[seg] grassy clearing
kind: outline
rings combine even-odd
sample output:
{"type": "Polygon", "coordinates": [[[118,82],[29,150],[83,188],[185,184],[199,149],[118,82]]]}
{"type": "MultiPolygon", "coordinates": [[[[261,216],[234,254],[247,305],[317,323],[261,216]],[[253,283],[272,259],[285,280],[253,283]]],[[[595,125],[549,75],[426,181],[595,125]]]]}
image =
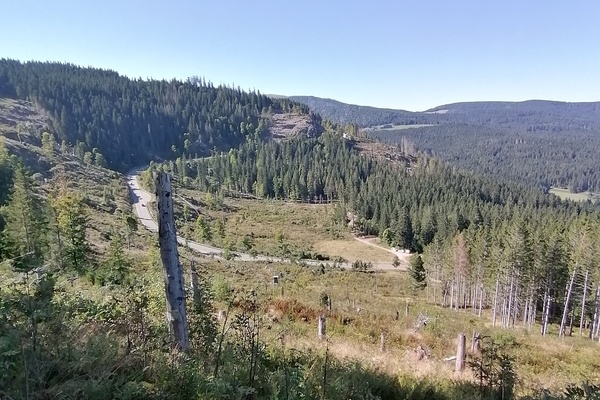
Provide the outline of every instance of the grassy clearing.
{"type": "Polygon", "coordinates": [[[594,202],[598,201],[600,195],[598,194],[588,192],[574,193],[568,189],[564,188],[552,188],[548,191],[564,200],[583,201],[590,200],[594,202]]]}
{"type": "MultiPolygon", "coordinates": [[[[576,336],[560,339],[554,334],[541,338],[538,325],[530,332],[523,329],[491,329],[489,310],[481,318],[468,311],[455,312],[425,302],[425,292],[414,292],[407,273],[396,271],[365,273],[327,269],[324,274],[310,268],[292,265],[206,261],[204,265],[205,274],[214,279],[224,280],[242,294],[255,289],[262,306],[261,311],[267,328],[263,332],[265,341],[273,346],[280,346],[281,334],[288,349],[312,349],[325,353],[325,344],[316,337],[318,314],[327,314],[329,352],[338,358],[355,360],[378,371],[383,371],[393,376],[409,375],[434,379],[475,380],[469,371],[458,377],[453,371],[453,363],[442,360],[455,354],[456,336],[463,331],[469,339],[473,330],[514,343],[511,351],[519,378],[518,393],[524,395],[543,388],[559,393],[569,383],[579,383],[586,380],[600,382],[600,348],[596,342],[576,336]],[[415,329],[415,322],[420,312],[432,318],[425,327],[415,329]],[[327,311],[320,301],[323,292],[332,297],[332,311],[327,311]],[[415,349],[420,344],[431,354],[430,358],[418,359],[415,349]],[[386,352],[379,351],[381,333],[386,336],[386,352]],[[281,274],[280,284],[275,286],[271,283],[273,274],[281,274]],[[404,314],[409,302],[409,315],[404,314]],[[395,319],[397,310],[400,318],[395,319]]],[[[216,303],[217,308],[224,309],[225,303],[216,303]]]]}
{"type": "MultiPolygon", "coordinates": [[[[217,239],[215,244],[220,245],[227,242],[238,248],[242,247],[240,243],[245,237],[251,238],[253,250],[260,254],[280,255],[282,245],[288,246],[291,250],[317,253],[332,259],[340,257],[350,261],[359,260],[375,262],[393,262],[393,255],[385,250],[354,240],[347,229],[333,231],[331,225],[335,205],[328,204],[305,204],[273,200],[261,200],[225,198],[222,209],[216,210],[206,205],[206,194],[191,190],[178,189],[179,193],[195,206],[212,221],[222,219],[225,223],[225,239],[221,241],[217,239]]],[[[188,207],[187,235],[194,237],[193,226],[197,214],[192,208],[188,207]]],[[[178,201],[179,210],[183,208],[183,203],[178,201]]],[[[179,232],[186,233],[186,227],[179,232]]]]}
{"type": "Polygon", "coordinates": [[[366,130],[372,131],[393,130],[401,130],[419,128],[431,126],[435,126],[432,124],[419,124],[397,125],[393,125],[387,124],[389,125],[383,125],[372,127],[365,129],[366,130]]]}
{"type": "Polygon", "coordinates": [[[394,258],[393,254],[382,249],[359,242],[352,238],[347,239],[329,240],[321,240],[313,245],[315,251],[332,256],[338,256],[351,261],[361,260],[373,262],[387,262],[392,263],[394,258]]]}

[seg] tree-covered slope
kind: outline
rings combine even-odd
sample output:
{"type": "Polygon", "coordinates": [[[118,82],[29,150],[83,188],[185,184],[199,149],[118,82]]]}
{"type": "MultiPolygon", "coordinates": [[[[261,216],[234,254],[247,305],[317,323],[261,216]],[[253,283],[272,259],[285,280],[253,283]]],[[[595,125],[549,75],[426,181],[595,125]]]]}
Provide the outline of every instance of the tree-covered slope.
{"type": "Polygon", "coordinates": [[[600,178],[596,154],[600,153],[600,103],[572,103],[536,100],[521,102],[475,102],[448,104],[418,113],[349,105],[331,100],[306,97],[291,97],[297,101],[305,103],[314,111],[322,114],[324,118],[356,124],[363,127],[378,125],[364,130],[367,135],[388,144],[404,146],[408,143],[412,149],[432,154],[461,168],[495,177],[507,177],[547,189],[553,186],[566,187],[575,192],[600,190],[600,178]],[[422,124],[413,128],[405,125],[422,124]]]}
{"type": "Polygon", "coordinates": [[[289,99],[306,105],[313,111],[327,119],[342,124],[355,124],[361,127],[366,127],[375,125],[394,124],[409,124],[424,123],[432,118],[424,114],[401,110],[379,108],[367,106],[362,106],[343,103],[335,100],[321,98],[310,96],[290,96],[289,99]]]}
{"type": "Polygon", "coordinates": [[[306,105],[313,111],[334,122],[346,124],[355,124],[363,128],[382,125],[443,124],[449,123],[456,124],[483,125],[497,127],[507,127],[531,132],[543,130],[556,132],[578,130],[591,130],[600,128],[600,102],[574,103],[553,101],[535,100],[520,102],[502,102],[490,101],[455,103],[436,107],[423,112],[413,112],[395,109],[389,109],[355,105],[343,103],[335,100],[308,96],[290,96],[289,99],[306,105]]]}
{"type": "Polygon", "coordinates": [[[367,136],[389,144],[411,143],[414,150],[434,155],[460,168],[493,177],[505,177],[547,189],[551,187],[567,187],[574,192],[600,190],[600,173],[597,162],[600,151],[600,132],[577,130],[559,133],[550,131],[520,132],[501,128],[462,124],[444,124],[407,129],[370,131],[367,136]]]}
{"type": "Polygon", "coordinates": [[[183,153],[200,154],[213,149],[227,149],[242,143],[247,135],[264,135],[267,125],[261,122],[261,115],[293,110],[297,113],[308,114],[307,108],[298,104],[292,104],[286,99],[274,100],[257,92],[245,92],[238,88],[219,86],[197,79],[178,81],[130,79],[113,71],[91,68],[83,68],[69,64],[38,62],[22,62],[2,59],[0,63],[0,96],[14,97],[30,100],[51,117],[53,129],[61,139],[73,145],[78,152],[100,152],[106,159],[109,166],[120,169],[148,162],[155,158],[163,158],[183,153]]]}

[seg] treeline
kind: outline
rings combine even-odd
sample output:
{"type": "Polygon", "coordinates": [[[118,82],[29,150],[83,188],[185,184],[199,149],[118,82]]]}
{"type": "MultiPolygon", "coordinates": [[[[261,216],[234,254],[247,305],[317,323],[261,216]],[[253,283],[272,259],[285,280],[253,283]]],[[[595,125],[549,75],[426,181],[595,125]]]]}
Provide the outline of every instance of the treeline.
{"type": "Polygon", "coordinates": [[[369,137],[395,146],[404,141],[412,143],[417,150],[436,156],[462,169],[496,177],[501,176],[547,189],[551,187],[568,187],[572,192],[593,191],[600,191],[600,173],[597,166],[597,155],[600,148],[600,134],[596,131],[573,130],[567,133],[559,133],[543,130],[534,133],[489,127],[468,125],[445,124],[411,129],[372,131],[368,132],[369,137]]]}
{"type": "Polygon", "coordinates": [[[201,190],[214,193],[222,189],[231,193],[241,192],[262,198],[266,197],[315,202],[336,201],[354,215],[354,229],[361,232],[381,235],[390,245],[420,251],[435,239],[452,238],[455,234],[472,226],[484,225],[497,227],[519,214],[528,215],[534,221],[558,220],[563,223],[582,214],[595,212],[592,205],[563,202],[555,196],[546,195],[540,190],[517,184],[458,172],[435,159],[421,157],[401,165],[376,160],[366,156],[355,149],[354,142],[331,132],[316,139],[298,139],[281,142],[248,141],[235,150],[187,162],[183,160],[171,162],[169,167],[180,180],[201,190]]]}
{"type": "Polygon", "coordinates": [[[392,109],[388,109],[342,103],[336,100],[320,98],[311,96],[290,96],[289,99],[306,105],[313,111],[327,119],[336,123],[343,124],[354,124],[360,127],[366,127],[389,124],[408,125],[412,124],[435,123],[440,117],[423,113],[392,109]]]}
{"type": "Polygon", "coordinates": [[[311,110],[336,123],[347,124],[355,124],[363,128],[384,125],[436,124],[447,124],[472,125],[507,128],[517,132],[529,132],[546,131],[555,133],[577,131],[598,131],[600,127],[600,103],[596,102],[578,103],[570,103],[554,101],[535,100],[520,102],[497,102],[493,101],[457,103],[439,106],[423,112],[413,112],[402,110],[353,105],[333,100],[309,96],[291,96],[289,99],[308,105],[311,110]]]}
{"type": "Polygon", "coordinates": [[[308,113],[308,107],[282,99],[273,99],[256,92],[245,92],[239,88],[220,86],[216,87],[203,79],[191,78],[186,81],[131,79],[112,71],[92,68],[83,68],[69,64],[42,62],[25,62],[4,59],[0,61],[0,96],[15,97],[32,101],[48,113],[54,124],[53,130],[59,134],[58,142],[64,141],[81,153],[102,153],[109,167],[121,169],[141,164],[157,158],[168,158],[184,154],[204,154],[213,149],[223,150],[243,143],[247,135],[263,135],[266,124],[261,123],[261,114],[271,112],[286,112],[292,110],[299,113],[308,113]]]}

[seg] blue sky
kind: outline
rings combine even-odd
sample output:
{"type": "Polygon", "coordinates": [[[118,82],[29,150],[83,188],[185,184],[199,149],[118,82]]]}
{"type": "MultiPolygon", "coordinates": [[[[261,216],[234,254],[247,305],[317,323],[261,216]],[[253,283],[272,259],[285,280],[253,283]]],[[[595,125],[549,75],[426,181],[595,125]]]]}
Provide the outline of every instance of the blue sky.
{"type": "Polygon", "coordinates": [[[414,0],[322,1],[235,1],[225,0],[203,1],[141,1],[135,0],[65,1],[0,0],[1,23],[0,57],[24,60],[63,61],[112,69],[131,77],[184,78],[194,75],[203,76],[215,83],[233,84],[267,93],[327,97],[350,103],[417,111],[457,101],[546,99],[569,101],[600,101],[600,1],[511,0],[495,1],[420,1],[414,0]]]}

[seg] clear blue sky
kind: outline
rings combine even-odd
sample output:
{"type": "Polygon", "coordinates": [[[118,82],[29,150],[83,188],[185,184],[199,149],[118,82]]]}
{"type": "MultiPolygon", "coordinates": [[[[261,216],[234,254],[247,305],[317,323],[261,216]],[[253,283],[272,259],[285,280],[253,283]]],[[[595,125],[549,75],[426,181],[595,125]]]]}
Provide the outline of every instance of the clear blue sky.
{"type": "Polygon", "coordinates": [[[65,1],[0,0],[1,28],[0,57],[24,60],[64,61],[86,66],[109,68],[131,77],[184,78],[194,75],[203,76],[215,83],[236,84],[245,89],[257,89],[264,93],[319,96],[362,105],[419,110],[457,101],[546,99],[569,101],[600,101],[600,1],[524,0],[429,1],[405,0],[331,1],[244,0],[178,1],[129,0],[65,1]]]}

